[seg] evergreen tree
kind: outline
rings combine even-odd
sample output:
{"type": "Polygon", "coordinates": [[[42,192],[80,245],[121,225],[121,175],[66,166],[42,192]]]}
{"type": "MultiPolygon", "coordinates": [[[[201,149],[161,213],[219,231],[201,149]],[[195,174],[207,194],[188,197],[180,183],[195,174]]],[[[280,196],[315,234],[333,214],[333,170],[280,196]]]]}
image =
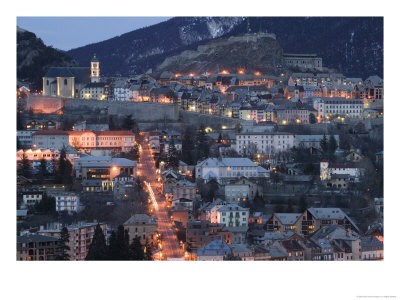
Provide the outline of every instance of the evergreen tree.
{"type": "Polygon", "coordinates": [[[116,238],[118,253],[117,257],[119,258],[116,260],[128,260],[129,258],[129,235],[122,225],[119,225],[117,229],[117,234],[116,238]]]}
{"type": "Polygon", "coordinates": [[[310,113],[309,116],[309,123],[311,124],[315,124],[317,121],[315,115],[312,113],[310,113]]]}
{"type": "Polygon", "coordinates": [[[129,256],[130,260],[144,260],[145,258],[144,250],[142,244],[141,246],[140,237],[135,237],[137,238],[134,238],[132,243],[129,248],[130,252],[130,254],[129,256]]]}
{"type": "Polygon", "coordinates": [[[321,138],[320,145],[321,149],[325,155],[326,152],[327,154],[328,148],[328,141],[326,136],[324,133],[322,140],[321,138]]]}
{"type": "Polygon", "coordinates": [[[97,224],[92,241],[90,245],[88,253],[85,259],[86,260],[107,260],[108,258],[108,251],[104,234],[99,224],[97,224]]]}
{"type": "Polygon", "coordinates": [[[207,140],[205,128],[203,124],[201,124],[197,134],[196,140],[197,150],[198,150],[197,157],[198,159],[207,158],[209,155],[209,145],[207,140]]]}
{"type": "Polygon", "coordinates": [[[178,169],[179,165],[179,156],[177,151],[175,147],[174,140],[172,139],[170,140],[167,156],[166,166],[167,168],[171,168],[175,170],[178,169]]]}
{"type": "Polygon", "coordinates": [[[63,227],[61,230],[59,240],[59,252],[57,256],[56,255],[56,260],[70,260],[70,257],[68,251],[70,251],[69,242],[69,233],[66,227],[63,227]]]}
{"type": "Polygon", "coordinates": [[[44,194],[41,201],[36,203],[35,206],[35,210],[38,212],[48,214],[52,214],[56,212],[56,201],[54,197],[50,197],[45,194],[44,194]]]}
{"type": "Polygon", "coordinates": [[[117,239],[115,231],[112,231],[110,237],[108,249],[107,254],[109,260],[118,260],[118,252],[117,239]]]}
{"type": "Polygon", "coordinates": [[[21,175],[25,176],[29,175],[30,170],[31,168],[30,163],[25,153],[23,153],[23,155],[21,163],[21,167],[20,171],[21,175]]]}
{"type": "Polygon", "coordinates": [[[329,141],[328,144],[328,150],[330,154],[330,155],[334,155],[335,152],[338,147],[337,142],[334,136],[335,135],[330,135],[329,141]]]}
{"type": "Polygon", "coordinates": [[[128,130],[132,130],[133,132],[138,133],[138,126],[136,120],[132,118],[132,115],[128,115],[124,118],[123,123],[123,128],[128,130]]]}
{"type": "Polygon", "coordinates": [[[182,141],[182,160],[186,163],[190,165],[194,164],[193,160],[193,156],[194,144],[192,137],[190,133],[190,132],[188,127],[185,131],[182,141]]]}
{"type": "Polygon", "coordinates": [[[60,153],[60,155],[58,163],[58,169],[56,175],[56,179],[57,183],[70,184],[72,183],[72,165],[68,159],[66,157],[66,151],[65,147],[63,147],[60,153]]]}
{"type": "Polygon", "coordinates": [[[43,158],[40,162],[40,164],[38,176],[39,180],[43,180],[43,179],[47,174],[47,161],[43,158]]]}

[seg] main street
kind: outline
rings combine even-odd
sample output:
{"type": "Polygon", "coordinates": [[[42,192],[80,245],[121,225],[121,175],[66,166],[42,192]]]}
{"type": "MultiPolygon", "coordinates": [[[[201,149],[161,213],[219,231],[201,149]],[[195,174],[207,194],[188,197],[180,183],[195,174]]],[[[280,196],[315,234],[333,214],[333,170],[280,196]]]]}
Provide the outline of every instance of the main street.
{"type": "Polygon", "coordinates": [[[163,259],[177,260],[184,259],[183,252],[179,244],[172,222],[169,217],[168,214],[167,202],[163,193],[163,183],[155,167],[155,162],[152,155],[151,150],[147,142],[145,141],[141,143],[141,150],[138,167],[139,176],[140,176],[144,184],[144,188],[146,188],[149,194],[153,209],[158,220],[158,231],[162,236],[162,246],[163,250],[161,251],[163,259]]]}

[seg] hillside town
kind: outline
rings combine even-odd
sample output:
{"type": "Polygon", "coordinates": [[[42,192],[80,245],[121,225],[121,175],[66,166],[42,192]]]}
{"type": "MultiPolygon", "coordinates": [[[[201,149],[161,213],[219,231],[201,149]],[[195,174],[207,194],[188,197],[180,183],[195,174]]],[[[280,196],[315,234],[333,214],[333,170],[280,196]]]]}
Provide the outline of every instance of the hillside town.
{"type": "Polygon", "coordinates": [[[284,54],[285,64],[299,71],[273,74],[242,68],[221,68],[217,73],[153,72],[125,77],[101,77],[101,57],[94,54],[86,67],[50,67],[44,77],[42,90],[33,92],[25,85],[17,86],[17,260],[167,260],[212,261],[234,260],[251,261],[328,261],[383,260],[383,98],[383,79],[373,73],[364,78],[347,77],[335,70],[324,67],[322,58],[312,54],[284,54]]]}

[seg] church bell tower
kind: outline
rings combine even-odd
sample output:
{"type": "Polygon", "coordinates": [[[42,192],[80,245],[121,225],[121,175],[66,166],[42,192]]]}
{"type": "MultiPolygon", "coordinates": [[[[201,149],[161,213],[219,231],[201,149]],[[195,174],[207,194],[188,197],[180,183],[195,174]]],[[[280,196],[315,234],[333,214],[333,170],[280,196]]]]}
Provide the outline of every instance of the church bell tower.
{"type": "Polygon", "coordinates": [[[91,60],[91,72],[90,79],[92,83],[95,82],[99,82],[100,80],[100,74],[99,61],[95,53],[93,57],[91,60]]]}

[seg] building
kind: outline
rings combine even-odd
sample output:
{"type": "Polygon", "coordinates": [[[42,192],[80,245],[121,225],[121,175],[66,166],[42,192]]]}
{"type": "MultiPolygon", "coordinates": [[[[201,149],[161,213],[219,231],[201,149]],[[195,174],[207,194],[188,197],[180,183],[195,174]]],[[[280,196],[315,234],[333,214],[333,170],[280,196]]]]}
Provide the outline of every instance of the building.
{"type": "Polygon", "coordinates": [[[236,204],[225,204],[227,205],[217,206],[211,209],[210,214],[210,223],[217,223],[222,224],[226,227],[243,227],[247,228],[248,224],[249,214],[249,209],[241,207],[236,204]]]}
{"type": "MultiPolygon", "coordinates": [[[[69,234],[69,245],[70,249],[68,253],[70,257],[70,260],[85,260],[89,250],[90,245],[94,236],[95,228],[99,224],[105,236],[107,236],[107,224],[94,222],[92,223],[80,222],[66,226],[69,234]]],[[[43,225],[38,232],[38,234],[57,238],[57,240],[60,236],[61,231],[63,227],[61,223],[54,223],[48,224],[45,229],[43,225]]]]}
{"type": "Polygon", "coordinates": [[[135,135],[130,131],[125,130],[117,131],[95,131],[85,130],[83,131],[69,131],[67,132],[69,139],[69,144],[73,147],[81,151],[88,151],[96,149],[103,150],[109,150],[119,152],[127,152],[131,151],[134,147],[135,141],[135,135]]]}
{"type": "Polygon", "coordinates": [[[336,116],[343,118],[347,117],[352,118],[362,118],[364,111],[364,102],[359,99],[350,99],[334,97],[329,97],[327,98],[313,98],[313,107],[317,110],[318,114],[318,122],[330,121],[336,116]]]}
{"type": "Polygon", "coordinates": [[[295,135],[291,133],[279,132],[270,133],[250,132],[244,132],[236,134],[236,148],[235,150],[239,153],[244,154],[248,153],[255,154],[271,154],[283,151],[287,151],[293,147],[295,143],[295,135]]]}
{"type": "Polygon", "coordinates": [[[195,252],[200,248],[204,246],[214,240],[222,237],[227,244],[230,244],[232,241],[232,233],[225,230],[222,224],[212,223],[207,220],[191,220],[187,222],[186,233],[186,243],[187,247],[190,251],[195,252]]]}
{"type": "Polygon", "coordinates": [[[315,70],[322,71],[323,69],[322,62],[322,58],[317,56],[316,54],[289,54],[285,53],[284,55],[283,53],[283,60],[286,66],[300,68],[300,69],[309,70],[315,70]]]}
{"type": "Polygon", "coordinates": [[[298,240],[294,239],[289,239],[287,240],[277,241],[272,244],[270,248],[276,248],[283,252],[287,258],[288,261],[303,261],[304,259],[304,250],[305,250],[298,240]]]}
{"type": "Polygon", "coordinates": [[[299,229],[300,225],[300,219],[301,213],[273,213],[271,217],[267,221],[264,227],[266,231],[277,232],[281,232],[296,231],[296,229],[299,229]]]}
{"type": "Polygon", "coordinates": [[[384,259],[384,255],[383,244],[377,237],[373,236],[364,236],[366,237],[361,237],[361,252],[362,260],[382,260],[384,259]]]}
{"type": "Polygon", "coordinates": [[[122,158],[113,158],[110,156],[87,156],[76,160],[74,169],[76,178],[84,180],[82,182],[83,190],[87,192],[94,192],[113,191],[114,179],[123,172],[127,174],[130,177],[135,177],[137,173],[137,162],[122,158]]]}
{"type": "Polygon", "coordinates": [[[333,225],[337,225],[342,227],[346,230],[352,230],[357,232],[361,231],[359,229],[352,219],[345,214],[340,208],[308,208],[299,218],[299,222],[302,222],[296,226],[295,231],[299,234],[306,236],[312,235],[315,232],[324,227],[333,225]]]}
{"type": "Polygon", "coordinates": [[[305,124],[309,124],[311,118],[310,114],[314,114],[315,118],[317,113],[315,109],[307,104],[298,101],[298,102],[288,101],[279,105],[275,105],[273,108],[275,115],[274,122],[280,125],[287,125],[292,124],[296,125],[305,124]]]}
{"type": "Polygon", "coordinates": [[[58,238],[52,237],[36,234],[21,236],[17,236],[17,261],[33,261],[55,260],[58,253],[59,246],[59,242],[58,238]]]}
{"type": "Polygon", "coordinates": [[[346,228],[343,226],[335,224],[331,224],[322,227],[309,237],[309,239],[317,243],[322,239],[329,243],[333,246],[333,260],[341,260],[345,261],[350,260],[362,260],[362,250],[361,239],[358,233],[354,232],[351,228],[346,228]]]}
{"type": "Polygon", "coordinates": [[[235,177],[258,177],[265,176],[265,174],[260,175],[257,165],[248,158],[220,158],[209,158],[203,161],[196,165],[196,177],[205,180],[210,180],[214,178],[219,182],[223,182],[230,178],[235,177]]]}
{"type": "Polygon", "coordinates": [[[241,201],[253,201],[258,192],[259,197],[262,195],[262,186],[245,177],[241,178],[225,185],[225,199],[229,202],[233,203],[237,203],[241,201]]]}
{"type": "Polygon", "coordinates": [[[80,198],[77,194],[73,193],[62,193],[64,194],[54,195],[56,203],[56,210],[57,212],[61,212],[65,211],[69,213],[70,214],[74,212],[78,212],[80,203],[80,198]]]}
{"type": "Polygon", "coordinates": [[[31,207],[40,202],[41,202],[44,196],[44,193],[40,191],[33,191],[29,192],[24,192],[22,193],[23,207],[31,207]]]}
{"type": "Polygon", "coordinates": [[[225,256],[232,254],[232,250],[231,249],[225,241],[221,238],[213,241],[201,248],[197,251],[197,260],[200,261],[223,261],[225,256]]]}
{"type": "Polygon", "coordinates": [[[143,245],[147,242],[146,241],[156,240],[157,228],[158,225],[157,218],[144,214],[133,214],[123,225],[125,230],[127,230],[129,235],[129,242],[132,243],[135,238],[140,237],[140,240],[143,245]]]}
{"type": "Polygon", "coordinates": [[[42,130],[36,132],[32,134],[32,146],[35,147],[43,149],[44,148],[51,148],[60,150],[64,147],[68,146],[69,144],[69,134],[67,131],[59,130],[42,130]]]}
{"type": "Polygon", "coordinates": [[[17,133],[17,140],[21,148],[25,149],[26,148],[31,148],[32,146],[33,140],[32,136],[35,131],[31,130],[18,130],[17,133]]]}
{"type": "MultiPolygon", "coordinates": [[[[302,134],[296,134],[294,140],[294,146],[298,148],[298,147],[313,148],[320,149],[321,151],[320,143],[324,136],[325,135],[310,134],[306,135],[302,134]]],[[[336,141],[337,145],[339,145],[339,135],[333,135],[336,141]]],[[[329,139],[329,136],[326,137],[329,139]]]]}
{"type": "Polygon", "coordinates": [[[107,100],[108,95],[107,90],[108,90],[108,86],[109,85],[104,82],[90,82],[81,89],[80,94],[80,98],[85,99],[106,100],[107,100]]]}
{"type": "Polygon", "coordinates": [[[51,96],[69,98],[76,98],[80,97],[82,89],[89,83],[99,82],[100,78],[100,71],[99,62],[95,54],[91,61],[91,67],[50,67],[49,69],[43,78],[43,96],[51,96]]]}
{"type": "Polygon", "coordinates": [[[186,180],[180,180],[175,183],[172,187],[173,200],[177,199],[182,198],[193,200],[195,200],[196,190],[196,184],[188,181],[186,180]]]}
{"type": "Polygon", "coordinates": [[[322,160],[320,163],[320,179],[325,183],[327,187],[340,188],[348,188],[348,184],[351,182],[358,182],[362,174],[364,169],[360,167],[360,165],[355,162],[342,162],[344,163],[336,162],[330,162],[327,160],[322,160]]]}

